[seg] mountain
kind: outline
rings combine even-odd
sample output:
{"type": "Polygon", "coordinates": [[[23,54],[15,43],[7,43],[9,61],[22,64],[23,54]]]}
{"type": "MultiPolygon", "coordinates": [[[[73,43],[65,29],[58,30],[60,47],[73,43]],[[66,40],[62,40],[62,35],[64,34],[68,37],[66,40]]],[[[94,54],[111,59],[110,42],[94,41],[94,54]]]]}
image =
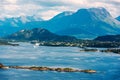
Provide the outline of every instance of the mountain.
{"type": "Polygon", "coordinates": [[[59,19],[65,16],[69,16],[75,13],[71,11],[66,11],[64,12],[63,12],[57,15],[52,18],[52,19],[56,20],[54,19],[59,19]]]}
{"type": "Polygon", "coordinates": [[[39,28],[43,28],[48,30],[56,34],[61,35],[65,35],[74,36],[78,38],[87,39],[92,39],[98,37],[96,36],[111,35],[120,34],[120,22],[112,17],[108,11],[106,9],[102,8],[90,8],[86,9],[79,9],[79,10],[75,12],[67,11],[61,13],[55,16],[49,20],[44,21],[40,19],[38,20],[31,19],[29,20],[14,22],[14,20],[7,22],[6,20],[2,22],[0,20],[0,29],[1,30],[0,34],[6,35],[4,34],[10,34],[23,29],[28,29],[39,28]],[[3,25],[1,25],[1,24],[5,24],[3,25]]]}
{"type": "Polygon", "coordinates": [[[32,23],[30,22],[26,23],[26,26],[37,26],[42,27],[51,31],[57,34],[62,35],[70,35],[75,36],[79,38],[94,38],[98,36],[106,35],[119,34],[120,32],[120,22],[113,18],[107,10],[103,8],[91,8],[87,9],[81,9],[76,12],[69,12],[69,11],[61,13],[57,15],[51,19],[47,21],[39,22],[32,22],[32,23]]]}
{"type": "Polygon", "coordinates": [[[34,40],[41,41],[71,41],[78,40],[74,37],[66,36],[60,36],[50,32],[50,31],[47,30],[42,28],[35,28],[31,30],[22,30],[13,34],[6,37],[4,38],[6,39],[15,40],[24,41],[28,41],[26,40],[30,41],[34,40]]]}
{"type": "Polygon", "coordinates": [[[119,16],[115,18],[118,19],[116,20],[120,21],[120,16],[119,16]]]}
{"type": "Polygon", "coordinates": [[[0,19],[0,28],[1,32],[0,30],[0,36],[4,36],[10,34],[11,34],[22,29],[29,29],[30,28],[30,29],[35,27],[25,27],[24,25],[28,22],[39,21],[39,22],[44,20],[40,18],[35,16],[21,16],[19,17],[6,18],[0,19]]]}
{"type": "Polygon", "coordinates": [[[100,41],[111,41],[114,42],[112,41],[116,42],[120,42],[120,35],[108,35],[104,36],[100,36],[93,40],[100,41]]]}

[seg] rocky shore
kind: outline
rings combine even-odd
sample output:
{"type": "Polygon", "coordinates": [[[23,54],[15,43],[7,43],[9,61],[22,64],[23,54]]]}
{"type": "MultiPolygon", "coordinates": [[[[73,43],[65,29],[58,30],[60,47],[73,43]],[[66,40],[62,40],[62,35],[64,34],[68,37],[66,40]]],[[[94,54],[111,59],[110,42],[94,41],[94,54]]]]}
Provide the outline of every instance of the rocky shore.
{"type": "Polygon", "coordinates": [[[105,42],[90,40],[77,40],[75,41],[71,41],[67,42],[63,41],[64,42],[60,41],[31,41],[32,44],[36,44],[39,43],[39,46],[49,46],[58,47],[56,46],[61,47],[81,47],[82,48],[87,47],[91,47],[104,48],[115,48],[120,46],[120,42],[105,42]]]}
{"type": "Polygon", "coordinates": [[[80,50],[80,52],[98,52],[99,50],[98,49],[94,49],[90,48],[92,49],[86,48],[82,48],[84,49],[80,50]]]}
{"type": "Polygon", "coordinates": [[[109,48],[105,50],[101,50],[101,52],[110,52],[118,54],[120,54],[120,48],[109,48]]]}
{"type": "Polygon", "coordinates": [[[19,46],[19,44],[14,44],[9,42],[5,40],[0,40],[0,45],[6,45],[15,46],[19,46]]]}
{"type": "Polygon", "coordinates": [[[91,73],[96,73],[96,70],[86,69],[88,70],[82,70],[70,68],[59,68],[45,67],[30,66],[32,67],[25,66],[4,66],[4,65],[0,63],[0,69],[11,69],[9,68],[18,69],[26,69],[30,70],[43,71],[50,71],[63,72],[78,72],[91,73]]]}

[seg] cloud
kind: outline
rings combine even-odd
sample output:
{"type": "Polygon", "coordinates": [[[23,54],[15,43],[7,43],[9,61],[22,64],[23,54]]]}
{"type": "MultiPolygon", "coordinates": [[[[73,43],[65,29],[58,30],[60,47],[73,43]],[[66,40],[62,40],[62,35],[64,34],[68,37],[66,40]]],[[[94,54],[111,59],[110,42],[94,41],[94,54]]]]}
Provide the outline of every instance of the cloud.
{"type": "Polygon", "coordinates": [[[103,7],[107,9],[112,15],[112,16],[116,17],[116,16],[120,15],[120,7],[119,3],[120,5],[120,0],[108,0],[110,1],[106,0],[0,0],[0,15],[1,13],[0,17],[9,17],[24,16],[28,15],[28,16],[32,15],[36,15],[41,17],[45,19],[48,19],[61,12],[66,11],[75,11],[81,8],[99,7],[103,7]]]}

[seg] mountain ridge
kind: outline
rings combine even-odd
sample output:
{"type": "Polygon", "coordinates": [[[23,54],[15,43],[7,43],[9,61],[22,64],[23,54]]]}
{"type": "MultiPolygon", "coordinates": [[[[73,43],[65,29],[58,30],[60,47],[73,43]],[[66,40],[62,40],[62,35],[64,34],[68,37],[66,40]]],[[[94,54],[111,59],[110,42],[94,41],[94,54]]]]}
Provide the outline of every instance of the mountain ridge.
{"type": "MultiPolygon", "coordinates": [[[[73,31],[70,32],[73,33],[74,30],[79,29],[81,31],[89,32],[89,33],[95,34],[96,36],[93,35],[92,37],[94,38],[101,35],[108,35],[108,34],[118,34],[120,31],[119,30],[120,30],[120,23],[119,22],[117,22],[117,20],[114,19],[114,18],[113,19],[109,12],[105,9],[104,8],[89,8],[89,9],[81,9],[69,16],[63,16],[63,17],[59,18],[56,19],[56,20],[52,19],[42,24],[42,26],[44,26],[44,28],[47,28],[48,30],[52,31],[60,35],[69,35],[70,31],[67,30],[70,29],[73,30],[73,31]],[[98,15],[98,13],[100,14],[98,15]],[[64,31],[65,33],[63,33],[64,31]],[[69,32],[68,34],[67,32],[69,32]],[[105,14],[103,15],[103,14],[105,14]],[[48,25],[46,26],[46,25],[48,25]],[[73,29],[73,28],[75,28],[73,29]],[[65,29],[67,29],[65,30],[65,29]],[[45,25],[44,25],[45,24],[45,25]],[[119,29],[119,30],[118,30],[119,29]],[[62,30],[63,30],[63,31],[62,30]],[[62,34],[61,34],[62,33],[62,34]]],[[[83,33],[84,35],[86,35],[84,36],[85,37],[85,36],[89,36],[88,33],[85,33],[85,34],[83,33]]],[[[79,35],[82,36],[80,35],[81,32],[80,33],[78,32],[79,35]]],[[[75,35],[75,34],[70,34],[70,35],[75,35]]],[[[63,13],[57,14],[59,15],[63,13]]]]}
{"type": "MultiPolygon", "coordinates": [[[[79,10],[75,12],[67,11],[61,13],[55,16],[49,20],[45,21],[35,21],[27,22],[24,24],[19,26],[20,29],[19,30],[23,29],[27,29],[28,27],[28,29],[37,28],[44,28],[56,34],[61,35],[65,35],[74,36],[78,38],[91,39],[96,38],[98,36],[106,35],[110,35],[119,34],[120,32],[120,22],[113,18],[110,14],[106,9],[99,7],[101,8],[93,8],[83,9],[79,9],[79,10]]],[[[19,29],[13,30],[14,32],[17,31],[19,31],[17,30],[19,29]]]]}

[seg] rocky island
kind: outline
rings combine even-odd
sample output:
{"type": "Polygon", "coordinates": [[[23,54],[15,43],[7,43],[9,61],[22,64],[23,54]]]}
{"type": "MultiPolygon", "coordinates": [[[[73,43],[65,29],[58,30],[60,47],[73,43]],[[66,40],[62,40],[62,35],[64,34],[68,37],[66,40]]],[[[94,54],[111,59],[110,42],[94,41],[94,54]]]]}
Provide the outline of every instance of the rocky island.
{"type": "Polygon", "coordinates": [[[31,67],[25,66],[4,66],[4,65],[0,63],[0,69],[7,69],[11,68],[16,69],[26,69],[40,71],[50,71],[63,72],[78,72],[91,73],[96,73],[96,70],[86,69],[88,70],[82,70],[70,68],[57,68],[47,67],[43,67],[39,66],[41,67],[33,66],[29,66],[31,67]]]}
{"type": "Polygon", "coordinates": [[[83,49],[79,51],[88,52],[96,52],[100,50],[96,49],[90,48],[92,49],[87,48],[83,48],[83,49]]]}

